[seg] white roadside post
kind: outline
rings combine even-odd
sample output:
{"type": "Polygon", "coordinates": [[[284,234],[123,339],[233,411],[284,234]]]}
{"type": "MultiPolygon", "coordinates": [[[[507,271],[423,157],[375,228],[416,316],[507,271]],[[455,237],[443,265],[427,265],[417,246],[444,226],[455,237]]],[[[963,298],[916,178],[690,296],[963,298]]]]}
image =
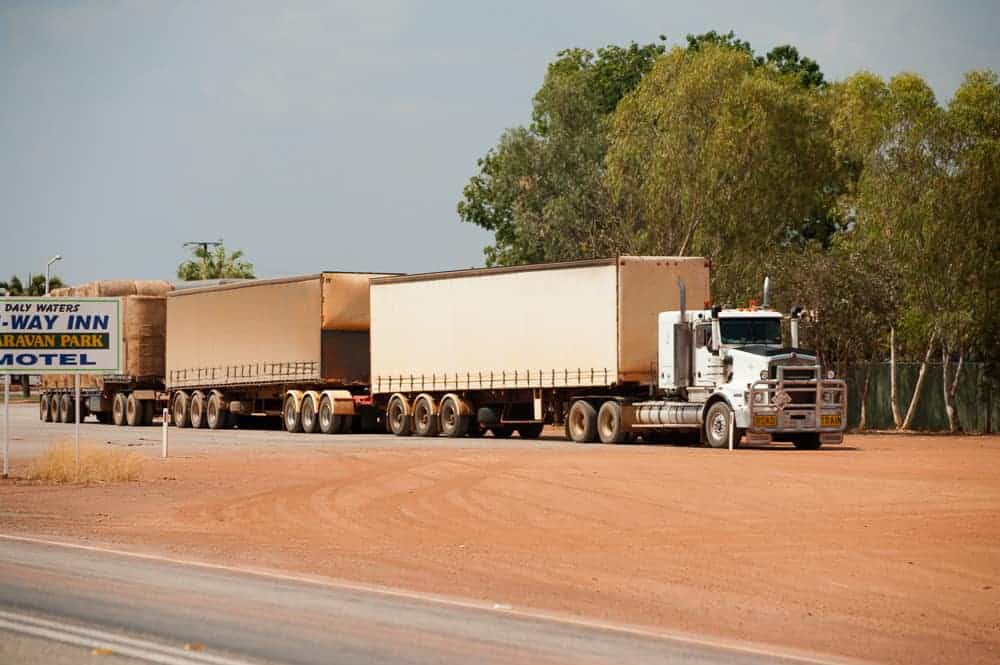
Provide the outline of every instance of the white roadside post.
{"type": "Polygon", "coordinates": [[[165,459],[168,457],[168,429],[169,413],[168,408],[164,408],[162,412],[162,446],[161,457],[165,459]]]}
{"type": "Polygon", "coordinates": [[[11,379],[10,373],[4,375],[4,420],[3,455],[3,471],[2,475],[5,480],[8,476],[9,472],[8,454],[9,440],[9,394],[11,379]]]}
{"type": "Polygon", "coordinates": [[[735,411],[729,420],[728,445],[730,451],[734,450],[734,441],[735,429],[734,425],[735,417],[735,411]]]}

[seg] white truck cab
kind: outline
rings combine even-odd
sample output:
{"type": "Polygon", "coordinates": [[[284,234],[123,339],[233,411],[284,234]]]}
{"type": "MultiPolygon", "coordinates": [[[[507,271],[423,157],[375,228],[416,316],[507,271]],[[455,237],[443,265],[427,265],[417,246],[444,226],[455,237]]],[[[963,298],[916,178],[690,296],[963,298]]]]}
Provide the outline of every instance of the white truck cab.
{"type": "Polygon", "coordinates": [[[764,305],[741,308],[720,308],[686,311],[682,284],[681,311],[660,312],[658,320],[659,350],[658,390],[664,401],[639,403],[632,417],[635,427],[700,425],[707,445],[722,448],[746,435],[748,443],[763,444],[776,440],[790,441],[800,448],[817,448],[824,444],[841,444],[846,423],[846,383],[834,379],[832,372],[824,376],[815,353],[798,347],[798,307],[789,317],[791,335],[787,345],[783,337],[783,315],[769,308],[769,281],[765,281],[764,305]]]}

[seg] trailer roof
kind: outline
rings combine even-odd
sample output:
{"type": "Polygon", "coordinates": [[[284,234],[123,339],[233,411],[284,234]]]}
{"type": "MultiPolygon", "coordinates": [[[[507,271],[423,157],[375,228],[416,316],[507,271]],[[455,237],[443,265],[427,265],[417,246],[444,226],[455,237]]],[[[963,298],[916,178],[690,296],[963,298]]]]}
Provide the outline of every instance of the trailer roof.
{"type": "Polygon", "coordinates": [[[181,296],[199,293],[223,291],[272,284],[288,283],[320,279],[323,275],[332,274],[357,275],[383,275],[387,273],[357,271],[336,271],[326,270],[321,272],[295,276],[263,279],[245,279],[227,283],[214,284],[189,288],[183,288],[170,292],[167,296],[181,296]]]}
{"type": "Polygon", "coordinates": [[[649,259],[678,261],[697,260],[708,260],[701,257],[634,256],[622,256],[559,262],[554,262],[502,267],[476,268],[401,275],[376,278],[371,281],[375,285],[481,276],[509,273],[582,268],[609,265],[617,265],[619,261],[631,259],[649,259]]]}

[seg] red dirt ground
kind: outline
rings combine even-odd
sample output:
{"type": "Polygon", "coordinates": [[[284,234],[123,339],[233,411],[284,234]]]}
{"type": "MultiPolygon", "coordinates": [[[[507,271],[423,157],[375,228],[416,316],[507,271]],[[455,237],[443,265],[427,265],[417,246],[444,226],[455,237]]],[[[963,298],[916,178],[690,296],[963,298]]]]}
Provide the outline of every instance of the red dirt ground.
{"type": "Polygon", "coordinates": [[[1000,662],[1000,437],[849,436],[844,447],[811,452],[781,449],[724,451],[658,446],[582,446],[571,449],[492,449],[471,441],[469,449],[255,448],[203,452],[169,460],[147,459],[141,482],[101,486],[44,486],[12,481],[0,484],[0,531],[106,544],[114,547],[238,565],[250,565],[557,611],[581,616],[768,643],[891,663],[1000,662]]]}

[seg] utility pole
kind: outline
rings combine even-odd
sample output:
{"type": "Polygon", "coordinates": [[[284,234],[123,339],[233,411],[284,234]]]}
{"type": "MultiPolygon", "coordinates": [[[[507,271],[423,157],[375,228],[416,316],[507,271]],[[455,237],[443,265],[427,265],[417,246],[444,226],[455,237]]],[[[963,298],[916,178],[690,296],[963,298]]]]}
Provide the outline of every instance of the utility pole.
{"type": "Polygon", "coordinates": [[[208,253],[209,247],[215,247],[224,244],[221,238],[216,241],[191,241],[183,243],[183,247],[201,247],[205,253],[208,253]]]}

